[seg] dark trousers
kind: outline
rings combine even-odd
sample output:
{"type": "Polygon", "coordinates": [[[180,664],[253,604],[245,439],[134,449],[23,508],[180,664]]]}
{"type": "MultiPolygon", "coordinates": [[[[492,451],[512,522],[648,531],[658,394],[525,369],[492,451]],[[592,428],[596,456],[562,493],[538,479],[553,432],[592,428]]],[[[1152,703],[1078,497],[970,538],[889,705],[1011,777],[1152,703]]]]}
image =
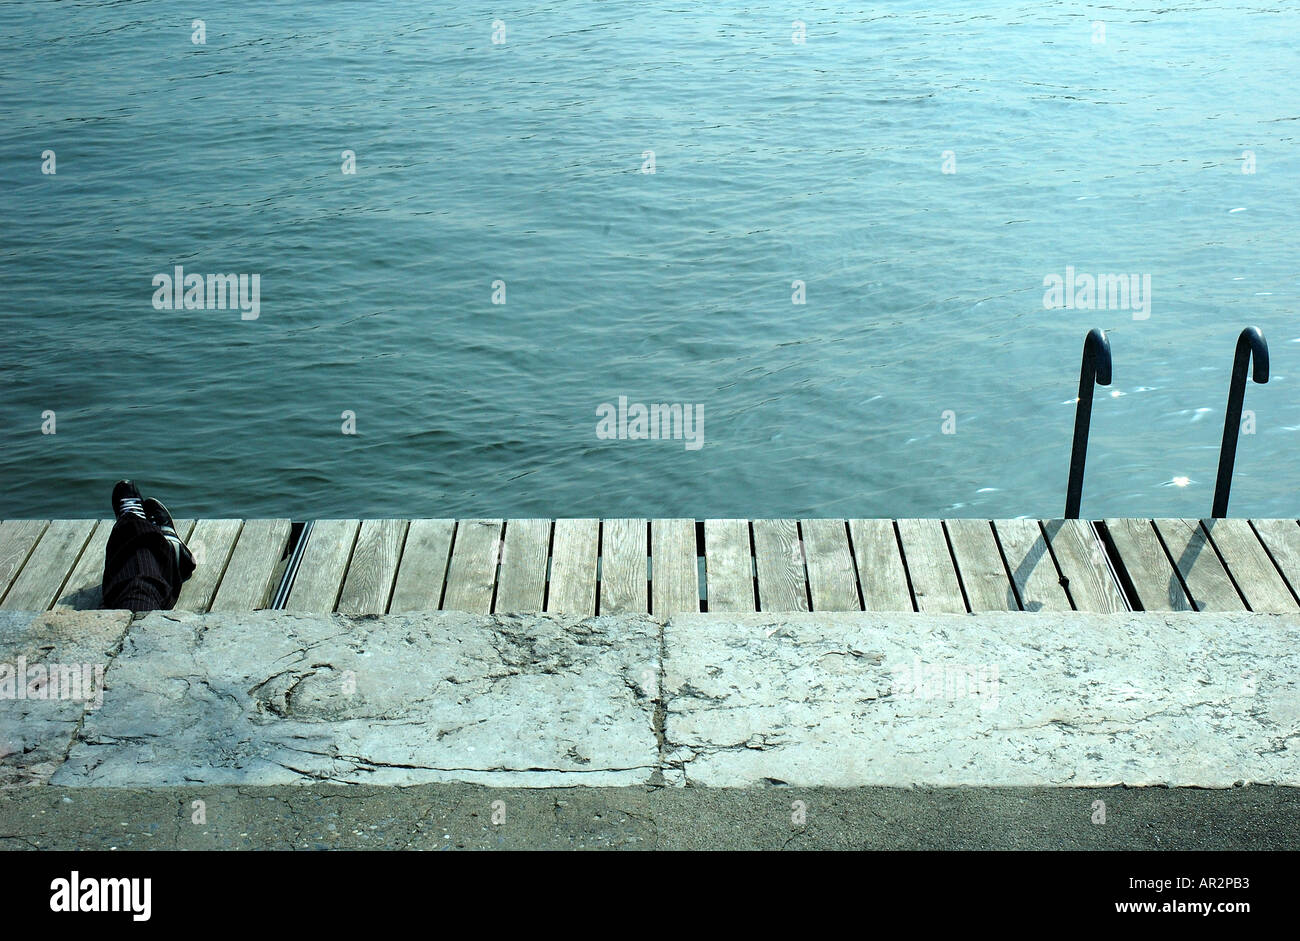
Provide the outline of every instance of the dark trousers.
{"type": "Polygon", "coordinates": [[[132,611],[167,610],[175,605],[183,583],[194,570],[188,559],[178,564],[176,552],[157,525],[135,515],[125,515],[115,523],[106,547],[106,559],[102,585],[103,607],[107,609],[128,609],[132,611]]]}

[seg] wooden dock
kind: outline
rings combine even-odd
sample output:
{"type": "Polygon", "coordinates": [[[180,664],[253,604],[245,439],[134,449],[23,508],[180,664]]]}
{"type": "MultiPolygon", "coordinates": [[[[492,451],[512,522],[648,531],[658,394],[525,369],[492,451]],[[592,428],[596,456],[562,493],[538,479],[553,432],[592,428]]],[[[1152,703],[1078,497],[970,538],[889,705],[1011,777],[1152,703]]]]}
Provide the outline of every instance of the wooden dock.
{"type": "MultiPolygon", "coordinates": [[[[1108,519],[1094,523],[1074,520],[883,519],[725,520],[655,519],[415,519],[321,520],[295,528],[288,519],[207,519],[176,524],[200,563],[175,607],[190,611],[241,611],[269,607],[286,580],[283,608],[360,615],[444,609],[483,613],[546,611],[565,614],[868,610],[938,612],[1029,611],[1226,611],[1295,612],[1300,608],[1300,524],[1295,520],[1108,519]]],[[[0,523],[0,610],[95,609],[111,520],[11,520],[0,523]]]]}

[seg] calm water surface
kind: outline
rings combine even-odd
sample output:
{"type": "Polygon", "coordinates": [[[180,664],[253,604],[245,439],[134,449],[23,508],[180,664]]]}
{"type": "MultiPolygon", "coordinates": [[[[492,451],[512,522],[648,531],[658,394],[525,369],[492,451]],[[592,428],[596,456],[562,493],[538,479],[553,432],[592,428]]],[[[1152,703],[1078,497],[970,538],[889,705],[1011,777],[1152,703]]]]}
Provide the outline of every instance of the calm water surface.
{"type": "Polygon", "coordinates": [[[184,516],[1054,516],[1062,511],[1080,346],[1089,327],[1107,328],[1115,351],[1115,384],[1096,400],[1084,515],[1209,515],[1233,343],[1241,326],[1258,323],[1272,343],[1273,379],[1247,391],[1257,433],[1241,438],[1232,514],[1293,517],[1300,513],[1299,263],[1295,216],[1300,199],[1300,11],[1290,5],[871,4],[595,3],[176,4],[0,4],[0,313],[1,517],[105,515],[112,480],[132,475],[184,516]],[[702,405],[705,444],[597,439],[596,408],[617,398],[702,405]],[[259,273],[261,312],[154,309],[152,278],[178,264],[190,272],[259,273]],[[1150,274],[1152,311],[1043,309],[1043,278],[1070,265],[1080,272],[1150,274]],[[206,17],[206,45],[191,42],[193,17],[206,17]],[[57,175],[40,173],[44,150],[56,151],[57,175]],[[806,44],[791,42],[795,17],[807,23],[806,44]],[[345,149],[356,152],[356,175],[340,172],[345,149]],[[40,434],[44,411],[55,412],[57,434],[40,434]],[[791,303],[794,280],[806,283],[806,304],[791,303]],[[356,435],[341,434],[344,411],[355,412],[356,435]],[[495,280],[506,282],[506,304],[491,303],[495,280]]]}

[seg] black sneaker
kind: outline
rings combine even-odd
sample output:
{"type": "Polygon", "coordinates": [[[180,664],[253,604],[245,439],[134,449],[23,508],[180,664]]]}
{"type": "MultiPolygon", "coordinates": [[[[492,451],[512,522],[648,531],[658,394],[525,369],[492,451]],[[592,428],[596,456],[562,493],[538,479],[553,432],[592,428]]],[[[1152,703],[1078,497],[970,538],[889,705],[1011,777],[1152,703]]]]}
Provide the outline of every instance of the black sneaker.
{"type": "Polygon", "coordinates": [[[157,525],[176,553],[177,563],[182,575],[182,580],[188,579],[196,567],[193,557],[188,548],[181,540],[175,528],[173,518],[165,506],[155,498],[148,498],[143,501],[142,507],[145,517],[151,522],[157,525]]]}
{"type": "Polygon", "coordinates": [[[115,518],[120,519],[127,515],[132,515],[146,520],[141,494],[132,480],[121,480],[114,487],[111,500],[115,518]]]}

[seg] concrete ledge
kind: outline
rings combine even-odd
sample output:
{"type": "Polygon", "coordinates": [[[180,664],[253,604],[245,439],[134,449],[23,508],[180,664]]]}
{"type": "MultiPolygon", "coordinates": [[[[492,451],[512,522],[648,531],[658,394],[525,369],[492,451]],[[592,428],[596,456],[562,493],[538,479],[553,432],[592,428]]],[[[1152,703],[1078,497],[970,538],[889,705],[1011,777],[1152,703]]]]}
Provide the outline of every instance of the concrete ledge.
{"type": "Polygon", "coordinates": [[[1300,618],[1287,614],[1005,614],[968,615],[868,614],[675,616],[665,626],[665,777],[677,783],[732,787],[771,783],[840,787],[1067,786],[1154,785],[1222,788],[1241,783],[1300,785],[1300,618]]]}
{"type": "Polygon", "coordinates": [[[62,611],[45,613],[0,612],[0,787],[46,783],[64,760],[88,709],[95,707],[101,681],[122,640],[132,617],[127,611],[62,611]],[[54,672],[53,689],[50,678],[51,668],[54,672]]]}
{"type": "Polygon", "coordinates": [[[507,788],[690,786],[717,788],[1068,788],[1122,785],[1229,788],[1237,783],[1300,786],[1300,617],[1288,615],[886,614],[682,615],[663,622],[647,617],[482,616],[451,612],[355,618],[270,612],[198,615],[160,612],[132,620],[124,612],[70,612],[0,618],[0,661],[107,662],[103,705],[37,698],[0,700],[1,783],[124,788],[461,783],[507,788]]]}
{"type": "Polygon", "coordinates": [[[576,619],[542,615],[485,617],[453,612],[361,618],[276,612],[200,615],[158,612],[133,624],[110,671],[105,708],[89,714],[53,783],[98,786],[156,786],[186,782],[269,785],[328,781],[393,785],[445,781],[552,786],[573,783],[608,786],[643,782],[658,768],[652,704],[639,679],[657,676],[661,626],[648,617],[576,619]]]}

